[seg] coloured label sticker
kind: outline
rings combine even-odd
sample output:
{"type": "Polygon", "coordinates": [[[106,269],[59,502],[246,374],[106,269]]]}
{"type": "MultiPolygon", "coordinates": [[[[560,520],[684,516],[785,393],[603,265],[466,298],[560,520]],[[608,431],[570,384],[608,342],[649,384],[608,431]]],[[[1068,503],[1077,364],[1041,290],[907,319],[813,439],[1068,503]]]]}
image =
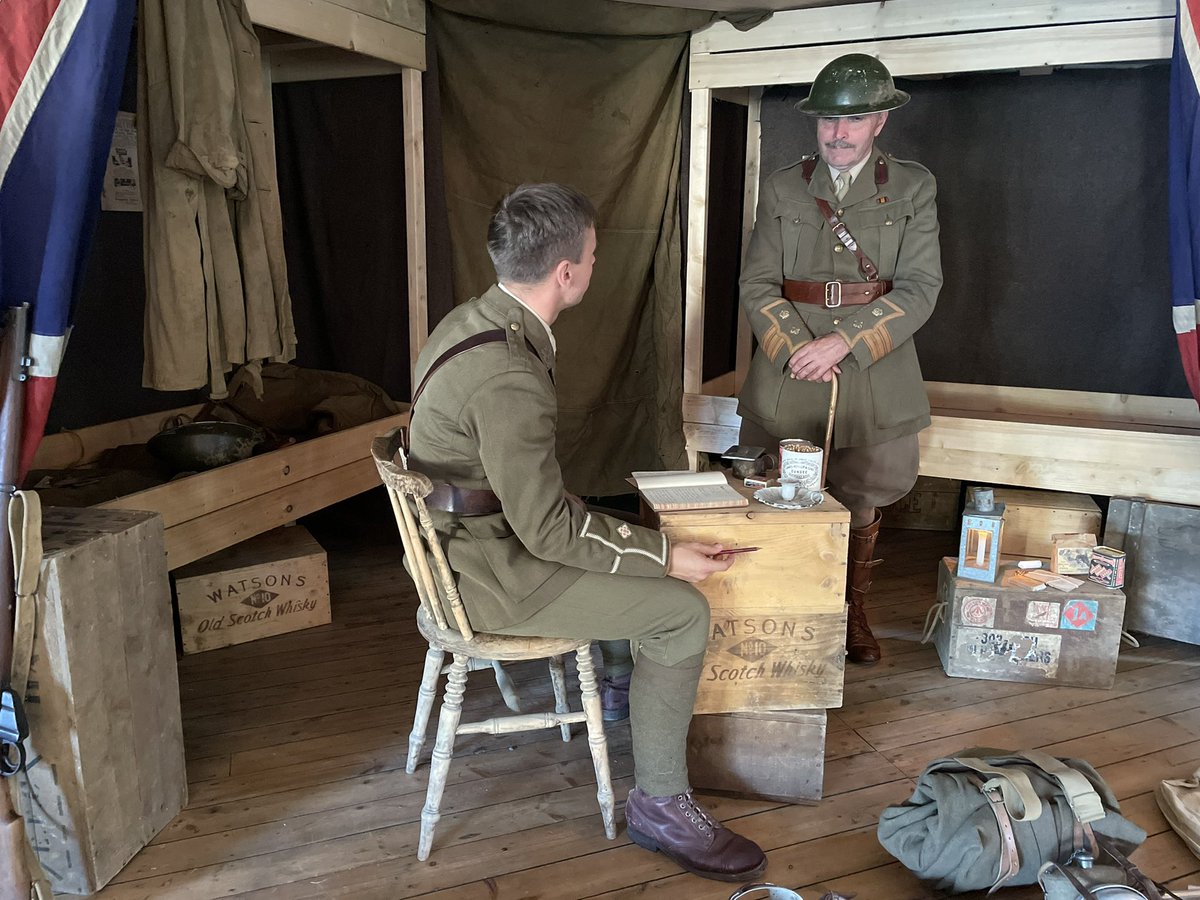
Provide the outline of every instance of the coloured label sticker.
{"type": "Polygon", "coordinates": [[[1081,631],[1094,631],[1096,627],[1098,614],[1098,601],[1086,599],[1074,599],[1065,601],[1063,606],[1060,625],[1062,629],[1081,631]]]}
{"type": "Polygon", "coordinates": [[[978,627],[993,627],[995,619],[996,603],[995,598],[967,596],[963,598],[961,608],[961,620],[964,625],[978,627]]]}
{"type": "Polygon", "coordinates": [[[957,633],[953,657],[966,661],[977,661],[981,672],[998,674],[1007,671],[1033,671],[1048,677],[1056,676],[1061,654],[1061,634],[1029,633],[999,629],[962,627],[957,633]]]}
{"type": "Polygon", "coordinates": [[[1025,617],[1026,624],[1037,627],[1058,628],[1060,620],[1060,606],[1058,602],[1036,600],[1028,602],[1025,617]]]}

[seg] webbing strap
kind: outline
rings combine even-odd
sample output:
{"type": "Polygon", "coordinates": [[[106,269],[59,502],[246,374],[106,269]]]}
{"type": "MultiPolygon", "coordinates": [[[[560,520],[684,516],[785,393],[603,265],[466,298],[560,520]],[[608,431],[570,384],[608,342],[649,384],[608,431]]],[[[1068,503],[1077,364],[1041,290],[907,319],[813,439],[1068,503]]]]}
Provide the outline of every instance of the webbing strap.
{"type": "Polygon", "coordinates": [[[1020,750],[1019,755],[1027,759],[1058,782],[1078,822],[1085,824],[1103,819],[1107,814],[1100,797],[1089,780],[1085,776],[1048,754],[1035,750],[1020,750]]]}
{"type": "Polygon", "coordinates": [[[980,758],[955,757],[954,761],[971,770],[991,777],[981,786],[985,794],[990,790],[999,789],[1002,795],[1005,807],[1013,821],[1022,822],[1036,820],[1042,814],[1042,804],[1026,774],[1018,769],[1007,769],[990,765],[980,758]]]}

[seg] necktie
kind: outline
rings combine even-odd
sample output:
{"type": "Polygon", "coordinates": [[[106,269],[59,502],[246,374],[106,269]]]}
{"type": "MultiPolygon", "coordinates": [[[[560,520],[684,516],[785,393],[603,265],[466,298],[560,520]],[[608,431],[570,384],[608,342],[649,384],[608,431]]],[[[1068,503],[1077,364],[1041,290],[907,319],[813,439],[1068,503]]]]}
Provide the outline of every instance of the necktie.
{"type": "Polygon", "coordinates": [[[848,190],[850,183],[850,177],[845,173],[839,173],[834,182],[835,195],[839,201],[843,199],[848,190]]]}

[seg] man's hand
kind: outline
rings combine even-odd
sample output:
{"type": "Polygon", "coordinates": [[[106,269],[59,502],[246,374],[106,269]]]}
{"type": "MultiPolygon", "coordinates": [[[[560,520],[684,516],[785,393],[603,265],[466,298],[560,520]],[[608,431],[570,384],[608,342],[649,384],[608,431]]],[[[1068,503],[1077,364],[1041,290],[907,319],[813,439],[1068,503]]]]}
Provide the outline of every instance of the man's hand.
{"type": "Polygon", "coordinates": [[[669,568],[667,574],[672,577],[691,583],[699,583],[714,573],[728,570],[734,563],[734,557],[719,558],[724,549],[722,544],[707,544],[695,542],[680,542],[671,545],[669,568]]]}
{"type": "Polygon", "coordinates": [[[834,374],[842,374],[838,364],[850,351],[849,345],[839,333],[834,332],[805,344],[790,357],[788,365],[792,378],[801,380],[829,382],[834,374]]]}

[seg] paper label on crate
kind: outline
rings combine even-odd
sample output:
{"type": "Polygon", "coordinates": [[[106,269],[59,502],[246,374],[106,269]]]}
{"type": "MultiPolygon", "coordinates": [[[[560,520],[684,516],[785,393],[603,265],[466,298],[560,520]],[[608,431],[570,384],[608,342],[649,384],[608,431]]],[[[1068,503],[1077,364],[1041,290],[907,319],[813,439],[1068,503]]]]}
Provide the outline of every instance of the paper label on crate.
{"type": "Polygon", "coordinates": [[[1065,602],[1062,612],[1060,627],[1065,630],[1084,631],[1095,631],[1098,617],[1098,601],[1085,599],[1074,599],[1065,602]]]}
{"type": "Polygon", "coordinates": [[[965,596],[962,601],[960,613],[962,624],[969,626],[990,627],[994,626],[996,607],[996,598],[965,596]]]}
{"type": "Polygon", "coordinates": [[[1060,619],[1060,606],[1059,602],[1034,600],[1028,602],[1025,617],[1026,624],[1036,627],[1058,628],[1060,619]]]}
{"type": "Polygon", "coordinates": [[[1004,669],[1034,671],[1051,678],[1056,675],[1061,653],[1061,636],[1057,634],[1029,633],[999,629],[963,627],[958,630],[954,655],[961,657],[972,657],[983,663],[1004,669]]]}

